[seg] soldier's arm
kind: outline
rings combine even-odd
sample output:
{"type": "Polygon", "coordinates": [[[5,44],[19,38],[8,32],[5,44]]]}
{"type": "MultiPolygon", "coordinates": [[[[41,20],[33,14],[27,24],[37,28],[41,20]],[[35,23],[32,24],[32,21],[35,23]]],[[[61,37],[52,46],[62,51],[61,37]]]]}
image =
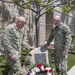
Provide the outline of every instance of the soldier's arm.
{"type": "Polygon", "coordinates": [[[9,28],[7,28],[4,30],[3,39],[3,44],[9,55],[10,56],[12,56],[14,53],[15,52],[11,44],[11,39],[12,37],[10,31],[9,33],[9,28]]]}
{"type": "Polygon", "coordinates": [[[24,41],[22,41],[21,47],[22,45],[22,50],[31,50],[31,46],[24,41]]]}
{"type": "Polygon", "coordinates": [[[67,25],[64,29],[65,39],[65,43],[64,50],[69,50],[71,43],[71,39],[72,41],[71,36],[70,29],[67,25]]]}
{"type": "Polygon", "coordinates": [[[52,42],[53,38],[53,27],[51,30],[51,33],[48,40],[47,41],[47,45],[48,47],[51,42],[52,42]]]}

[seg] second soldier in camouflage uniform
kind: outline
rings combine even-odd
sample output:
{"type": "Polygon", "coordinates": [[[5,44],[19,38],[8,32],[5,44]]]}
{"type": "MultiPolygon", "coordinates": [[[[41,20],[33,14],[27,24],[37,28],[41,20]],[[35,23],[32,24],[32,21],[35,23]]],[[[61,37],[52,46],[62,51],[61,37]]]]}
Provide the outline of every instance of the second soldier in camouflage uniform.
{"type": "Polygon", "coordinates": [[[26,20],[22,17],[18,17],[16,21],[16,23],[11,24],[6,27],[4,31],[2,43],[2,47],[4,51],[4,56],[7,57],[8,60],[11,68],[11,70],[10,70],[8,75],[23,75],[22,69],[21,66],[20,58],[21,56],[21,52],[22,46],[23,46],[27,48],[32,48],[33,50],[33,47],[30,47],[28,44],[24,43],[26,44],[21,43],[23,42],[21,38],[22,36],[21,37],[22,34],[20,30],[24,25],[25,21],[26,20]]]}
{"type": "Polygon", "coordinates": [[[67,63],[68,51],[70,47],[71,41],[71,37],[70,30],[68,26],[62,23],[61,22],[60,17],[59,16],[55,16],[53,20],[53,21],[55,25],[56,26],[52,28],[50,37],[49,38],[46,45],[49,46],[49,45],[54,38],[54,44],[55,48],[54,52],[55,62],[56,70],[58,74],[59,75],[67,75],[67,63]]]}

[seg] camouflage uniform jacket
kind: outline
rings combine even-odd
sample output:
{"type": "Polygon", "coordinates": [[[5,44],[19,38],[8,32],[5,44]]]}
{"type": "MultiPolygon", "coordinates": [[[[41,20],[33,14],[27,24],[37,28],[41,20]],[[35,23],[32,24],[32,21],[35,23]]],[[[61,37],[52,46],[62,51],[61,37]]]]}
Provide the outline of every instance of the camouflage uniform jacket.
{"type": "Polygon", "coordinates": [[[4,54],[7,54],[5,52],[8,52],[9,56],[14,55],[12,54],[16,54],[20,57],[21,56],[21,52],[22,46],[23,44],[23,47],[28,48],[30,46],[26,43],[23,43],[23,40],[20,38],[22,38],[22,34],[20,30],[18,29],[14,23],[9,25],[5,28],[3,35],[2,44],[3,50],[4,48],[4,54]]]}
{"type": "Polygon", "coordinates": [[[68,26],[63,24],[62,22],[59,27],[53,27],[51,31],[51,34],[47,42],[47,45],[49,45],[54,38],[54,41],[55,45],[54,43],[55,49],[60,50],[69,50],[71,43],[71,37],[70,30],[68,26]]]}

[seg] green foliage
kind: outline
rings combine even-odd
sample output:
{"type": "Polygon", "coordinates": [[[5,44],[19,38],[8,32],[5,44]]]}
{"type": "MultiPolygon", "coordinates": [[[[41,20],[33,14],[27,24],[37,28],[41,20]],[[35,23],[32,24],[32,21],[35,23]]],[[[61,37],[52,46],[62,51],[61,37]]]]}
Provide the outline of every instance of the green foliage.
{"type": "Polygon", "coordinates": [[[26,5],[22,5],[23,8],[30,9],[30,6],[26,5]]]}
{"type": "Polygon", "coordinates": [[[73,34],[72,37],[72,44],[75,44],[75,34],[73,34]]]}
{"type": "Polygon", "coordinates": [[[51,13],[54,12],[54,9],[47,8],[46,11],[51,12],[51,13]]]}
{"type": "Polygon", "coordinates": [[[62,5],[62,9],[65,13],[69,14],[75,7],[75,0],[68,0],[67,2],[62,5]]]}
{"type": "Polygon", "coordinates": [[[64,5],[66,6],[62,6],[62,11],[68,14],[72,11],[72,8],[70,7],[67,6],[69,5],[64,5]]]}
{"type": "Polygon", "coordinates": [[[42,4],[41,2],[41,6],[44,7],[47,5],[43,2],[42,4]]]}
{"type": "Polygon", "coordinates": [[[8,75],[8,74],[9,68],[10,70],[9,64],[6,58],[2,55],[0,57],[0,75],[8,75]]]}
{"type": "Polygon", "coordinates": [[[38,2],[42,2],[42,0],[37,0],[38,2]]]}
{"type": "Polygon", "coordinates": [[[70,49],[74,54],[75,52],[75,34],[73,34],[72,37],[71,47],[70,49]]]}
{"type": "Polygon", "coordinates": [[[23,65],[26,57],[27,55],[30,51],[31,50],[23,50],[21,54],[21,64],[23,65]]]}
{"type": "Polygon", "coordinates": [[[29,3],[33,2],[33,0],[28,0],[29,3]]]}
{"type": "Polygon", "coordinates": [[[33,64],[27,72],[30,72],[32,68],[33,69],[34,67],[38,67],[37,66],[35,63],[34,66],[33,64]]]}

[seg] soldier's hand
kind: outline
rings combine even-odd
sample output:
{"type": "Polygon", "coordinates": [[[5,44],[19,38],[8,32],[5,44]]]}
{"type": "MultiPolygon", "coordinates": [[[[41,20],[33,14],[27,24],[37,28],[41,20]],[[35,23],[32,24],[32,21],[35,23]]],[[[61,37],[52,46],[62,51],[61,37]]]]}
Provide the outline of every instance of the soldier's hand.
{"type": "Polygon", "coordinates": [[[11,56],[11,60],[16,61],[17,60],[17,56],[15,54],[11,56]]]}
{"type": "Polygon", "coordinates": [[[31,45],[30,50],[34,50],[34,48],[36,47],[32,46],[31,45]]]}
{"type": "Polygon", "coordinates": [[[48,48],[47,44],[42,45],[46,48],[48,48]]]}

